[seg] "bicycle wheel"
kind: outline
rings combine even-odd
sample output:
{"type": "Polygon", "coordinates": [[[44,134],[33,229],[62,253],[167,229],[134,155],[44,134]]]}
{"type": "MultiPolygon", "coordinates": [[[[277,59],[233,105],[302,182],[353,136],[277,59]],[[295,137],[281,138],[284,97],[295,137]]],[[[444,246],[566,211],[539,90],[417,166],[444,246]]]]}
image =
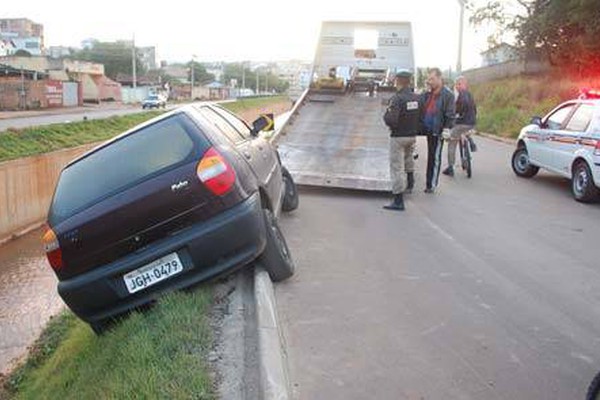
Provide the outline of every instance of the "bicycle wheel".
{"type": "Polygon", "coordinates": [[[467,177],[470,178],[472,177],[472,164],[471,153],[468,142],[466,139],[462,141],[461,147],[463,148],[464,160],[464,164],[465,164],[464,168],[467,174],[467,177]]]}

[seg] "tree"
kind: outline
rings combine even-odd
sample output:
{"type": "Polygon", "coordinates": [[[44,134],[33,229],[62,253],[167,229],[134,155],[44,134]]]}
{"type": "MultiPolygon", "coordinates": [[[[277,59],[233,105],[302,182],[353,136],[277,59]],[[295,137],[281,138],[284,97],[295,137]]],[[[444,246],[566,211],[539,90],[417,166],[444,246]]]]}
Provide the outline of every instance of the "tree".
{"type": "Polygon", "coordinates": [[[272,68],[268,66],[261,67],[252,71],[246,63],[229,63],[225,65],[224,72],[224,80],[227,85],[233,79],[237,81],[237,87],[241,88],[245,81],[245,87],[254,90],[256,89],[257,77],[257,70],[260,87],[260,91],[265,91],[266,88],[269,91],[274,90],[279,93],[287,91],[290,85],[287,81],[280,79],[277,75],[272,72],[272,68]]]}
{"type": "MultiPolygon", "coordinates": [[[[119,73],[128,75],[132,75],[132,59],[133,55],[131,46],[123,42],[95,42],[91,48],[82,50],[73,54],[70,58],[103,64],[105,68],[105,74],[114,80],[119,73]]],[[[136,55],[136,71],[138,75],[142,75],[146,72],[141,59],[139,55],[136,55]]]]}
{"type": "Polygon", "coordinates": [[[510,0],[506,1],[493,1],[478,7],[473,2],[469,5],[473,11],[473,15],[470,20],[477,28],[487,24],[492,24],[496,27],[495,40],[511,34],[515,36],[518,46],[528,54],[540,54],[546,57],[550,63],[561,68],[582,74],[588,71],[597,71],[600,66],[600,43],[597,39],[600,35],[600,26],[597,22],[600,18],[600,3],[596,0],[510,0]]]}
{"type": "Polygon", "coordinates": [[[199,85],[207,84],[213,82],[215,79],[215,75],[208,73],[203,65],[197,62],[193,62],[189,61],[186,65],[188,69],[188,79],[191,83],[191,76],[192,66],[193,64],[194,78],[194,86],[199,85]]]}
{"type": "Polygon", "coordinates": [[[23,49],[18,49],[14,54],[14,56],[19,57],[31,57],[31,53],[23,49]]]}

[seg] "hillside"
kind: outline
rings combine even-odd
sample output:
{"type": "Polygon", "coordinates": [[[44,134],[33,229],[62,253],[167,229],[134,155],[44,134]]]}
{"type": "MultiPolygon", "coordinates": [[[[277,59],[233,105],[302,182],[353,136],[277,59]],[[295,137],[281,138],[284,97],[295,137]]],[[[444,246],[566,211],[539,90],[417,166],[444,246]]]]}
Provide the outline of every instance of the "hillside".
{"type": "Polygon", "coordinates": [[[521,128],[529,122],[532,116],[543,116],[561,102],[578,96],[582,88],[600,87],[600,78],[573,80],[564,77],[548,76],[521,76],[521,77],[499,80],[470,86],[478,107],[478,124],[477,129],[482,132],[490,133],[506,137],[516,138],[521,128]]]}

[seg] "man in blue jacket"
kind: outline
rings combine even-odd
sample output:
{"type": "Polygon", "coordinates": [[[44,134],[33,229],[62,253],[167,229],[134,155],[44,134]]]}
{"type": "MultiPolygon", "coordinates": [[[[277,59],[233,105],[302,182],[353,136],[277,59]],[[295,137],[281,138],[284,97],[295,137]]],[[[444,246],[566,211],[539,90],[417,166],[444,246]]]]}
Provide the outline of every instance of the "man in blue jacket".
{"type": "Polygon", "coordinates": [[[455,81],[455,88],[458,93],[458,97],[456,100],[456,123],[451,133],[451,137],[448,144],[448,166],[443,172],[445,175],[454,176],[454,168],[456,161],[456,149],[462,135],[466,135],[472,152],[476,152],[476,144],[468,133],[474,128],[476,124],[477,110],[475,102],[472,95],[468,90],[468,85],[467,80],[463,75],[455,81]]]}
{"type": "Polygon", "coordinates": [[[444,136],[450,137],[450,131],[454,126],[456,116],[455,107],[455,97],[452,91],[445,87],[443,82],[441,70],[438,68],[433,68],[428,71],[428,76],[427,83],[429,90],[422,95],[421,102],[421,117],[422,131],[427,137],[428,149],[426,183],[425,193],[434,193],[439,181],[439,176],[442,159],[442,152],[444,141],[444,136]]]}

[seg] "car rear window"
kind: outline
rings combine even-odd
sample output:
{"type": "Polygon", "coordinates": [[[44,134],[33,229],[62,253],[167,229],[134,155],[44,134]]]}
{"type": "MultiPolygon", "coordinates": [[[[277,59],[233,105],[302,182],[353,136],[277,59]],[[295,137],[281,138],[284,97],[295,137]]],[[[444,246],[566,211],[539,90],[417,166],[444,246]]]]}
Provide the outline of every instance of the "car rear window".
{"type": "Polygon", "coordinates": [[[61,174],[54,196],[49,217],[50,224],[55,224],[96,203],[125,189],[177,166],[192,161],[211,146],[203,135],[198,134],[198,129],[188,117],[183,114],[178,114],[143,128],[114,142],[67,167],[61,174]]]}

